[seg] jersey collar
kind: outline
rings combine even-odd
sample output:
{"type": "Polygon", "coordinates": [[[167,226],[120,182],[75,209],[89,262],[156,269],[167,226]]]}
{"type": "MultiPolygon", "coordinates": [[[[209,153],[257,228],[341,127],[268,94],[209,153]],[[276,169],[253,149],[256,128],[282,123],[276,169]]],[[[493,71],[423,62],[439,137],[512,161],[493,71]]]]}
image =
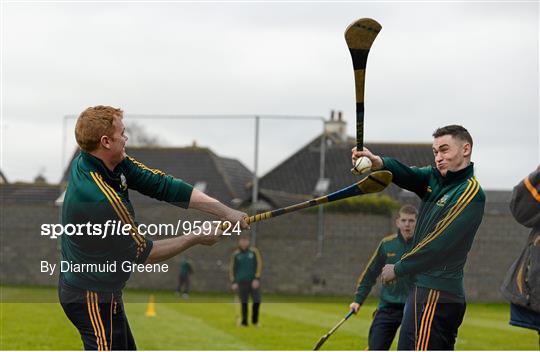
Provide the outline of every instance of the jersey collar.
{"type": "Polygon", "coordinates": [[[109,184],[114,185],[119,184],[120,180],[120,173],[117,166],[114,171],[110,171],[101,159],[85,151],[81,151],[81,158],[92,168],[99,172],[102,176],[109,184]]]}
{"type": "Polygon", "coordinates": [[[456,171],[447,171],[446,176],[443,177],[437,168],[433,167],[434,171],[440,180],[446,183],[457,183],[463,180],[470,178],[474,176],[474,163],[470,162],[468,166],[460,170],[456,171]]]}

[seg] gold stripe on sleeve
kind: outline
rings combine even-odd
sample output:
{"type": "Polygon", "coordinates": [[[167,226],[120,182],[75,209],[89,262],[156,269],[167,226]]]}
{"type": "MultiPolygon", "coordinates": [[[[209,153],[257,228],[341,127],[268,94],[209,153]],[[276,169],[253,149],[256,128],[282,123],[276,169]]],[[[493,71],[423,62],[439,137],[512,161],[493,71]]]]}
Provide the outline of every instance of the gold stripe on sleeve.
{"type": "Polygon", "coordinates": [[[136,166],[143,170],[149,171],[157,175],[164,175],[166,174],[162,171],[158,169],[152,169],[148,167],[144,164],[131,157],[128,156],[128,159],[133,162],[136,166]]]}
{"type": "Polygon", "coordinates": [[[526,187],[529,191],[534,199],[538,202],[540,202],[540,195],[536,189],[532,184],[530,181],[528,176],[524,178],[524,183],[526,187]]]}

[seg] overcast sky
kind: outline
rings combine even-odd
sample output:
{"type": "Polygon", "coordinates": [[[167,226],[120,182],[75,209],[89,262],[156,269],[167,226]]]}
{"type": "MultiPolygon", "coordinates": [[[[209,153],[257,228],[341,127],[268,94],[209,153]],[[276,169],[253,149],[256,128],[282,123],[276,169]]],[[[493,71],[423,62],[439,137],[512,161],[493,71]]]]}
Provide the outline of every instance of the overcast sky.
{"type": "MultiPolygon", "coordinates": [[[[332,3],[12,3],[2,4],[2,157],[0,166],[10,182],[18,180],[30,181],[42,170],[49,182],[59,182],[62,170],[62,155],[66,158],[74,151],[73,120],[68,121],[65,139],[62,133],[63,116],[79,113],[88,106],[104,104],[123,108],[128,123],[131,114],[272,114],[328,117],[330,109],[343,110],[350,136],[354,135],[354,86],[351,60],[343,36],[344,28],[358,17],[373,17],[384,26],[370,52],[367,69],[365,138],[367,142],[430,142],[434,128],[453,123],[464,124],[475,138],[473,158],[480,183],[487,189],[509,189],[537,166],[540,159],[538,83],[539,36],[538,3],[332,3]]],[[[186,146],[194,140],[220,155],[237,158],[249,168],[253,167],[253,122],[244,120],[212,121],[211,120],[138,120],[170,146],[186,146]]],[[[270,170],[321,132],[321,122],[265,120],[261,122],[260,175],[270,170]]]]}

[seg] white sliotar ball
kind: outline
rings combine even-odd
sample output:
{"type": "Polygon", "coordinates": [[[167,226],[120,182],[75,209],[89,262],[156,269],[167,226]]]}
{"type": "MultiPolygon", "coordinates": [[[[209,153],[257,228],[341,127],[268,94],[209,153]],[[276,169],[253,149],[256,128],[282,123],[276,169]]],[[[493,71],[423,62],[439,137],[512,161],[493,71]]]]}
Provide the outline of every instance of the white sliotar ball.
{"type": "Polygon", "coordinates": [[[356,161],[355,166],[353,169],[353,173],[359,175],[363,174],[370,171],[371,169],[372,163],[370,159],[364,156],[365,157],[361,157],[356,161]]]}

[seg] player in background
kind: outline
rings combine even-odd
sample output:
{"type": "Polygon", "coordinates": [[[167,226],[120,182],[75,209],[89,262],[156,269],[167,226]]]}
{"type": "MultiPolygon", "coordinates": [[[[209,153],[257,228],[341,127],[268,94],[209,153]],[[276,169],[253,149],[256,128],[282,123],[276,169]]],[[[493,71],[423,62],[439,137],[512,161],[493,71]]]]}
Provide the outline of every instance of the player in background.
{"type": "MultiPolygon", "coordinates": [[[[357,313],[380,275],[385,264],[395,264],[409,248],[414,231],[418,212],[416,208],[410,205],[404,205],[399,210],[395,222],[398,232],[382,239],[366,267],[358,279],[357,284],[357,289],[354,300],[350,305],[350,309],[357,313]]],[[[373,320],[369,331],[368,344],[368,350],[389,350],[396,333],[401,323],[404,307],[411,284],[407,277],[403,277],[381,287],[379,303],[377,308],[373,315],[373,320]]]]}
{"type": "Polygon", "coordinates": [[[190,278],[194,271],[193,266],[187,256],[181,260],[179,264],[179,268],[178,283],[176,291],[176,295],[182,294],[182,297],[186,299],[189,298],[190,284],[190,278]]]}
{"type": "Polygon", "coordinates": [[[253,301],[252,310],[252,317],[251,321],[254,326],[258,326],[259,316],[259,311],[261,302],[260,285],[260,279],[262,271],[262,258],[258,249],[254,247],[250,247],[250,239],[244,235],[239,238],[238,245],[238,249],[231,255],[229,275],[232,290],[236,292],[240,298],[242,315],[241,326],[248,326],[248,306],[249,296],[251,296],[253,301]]]}

